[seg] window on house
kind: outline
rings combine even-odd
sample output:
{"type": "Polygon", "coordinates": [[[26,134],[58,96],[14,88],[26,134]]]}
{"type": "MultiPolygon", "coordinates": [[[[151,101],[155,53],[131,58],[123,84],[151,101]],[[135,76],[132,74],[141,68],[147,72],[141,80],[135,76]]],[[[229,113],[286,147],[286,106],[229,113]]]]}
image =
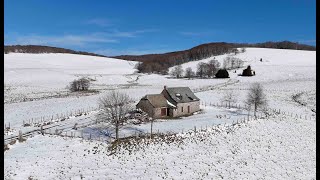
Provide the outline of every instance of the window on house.
{"type": "Polygon", "coordinates": [[[181,112],[183,112],[183,107],[181,107],[181,112]]]}
{"type": "Polygon", "coordinates": [[[190,106],[188,106],[188,113],[190,113],[190,106]]]}

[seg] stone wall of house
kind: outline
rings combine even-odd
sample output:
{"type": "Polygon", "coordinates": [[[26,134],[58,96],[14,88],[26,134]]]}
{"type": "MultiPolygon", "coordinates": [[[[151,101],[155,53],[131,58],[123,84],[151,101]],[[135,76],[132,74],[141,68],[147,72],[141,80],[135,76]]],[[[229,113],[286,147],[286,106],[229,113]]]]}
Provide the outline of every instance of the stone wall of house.
{"type": "Polygon", "coordinates": [[[196,101],[194,102],[182,103],[178,103],[177,106],[177,108],[173,110],[173,117],[183,116],[186,115],[190,115],[195,112],[200,110],[200,101],[196,101]],[[190,111],[188,114],[188,105],[190,107],[190,111]],[[183,113],[182,110],[182,106],[183,108],[183,113]]]}
{"type": "Polygon", "coordinates": [[[138,104],[136,106],[137,109],[140,109],[145,112],[151,117],[153,113],[153,107],[149,101],[147,100],[140,100],[138,104]]]}
{"type": "Polygon", "coordinates": [[[161,115],[161,108],[154,108],[148,100],[141,100],[136,106],[137,110],[139,108],[145,112],[151,117],[157,118],[166,117],[166,115],[162,116],[161,115]]]}
{"type": "MultiPolygon", "coordinates": [[[[161,109],[163,108],[154,108],[154,112],[155,112],[154,118],[160,118],[167,117],[166,113],[164,116],[161,116],[161,109]]],[[[167,112],[167,110],[169,109],[165,108],[167,112]]]]}

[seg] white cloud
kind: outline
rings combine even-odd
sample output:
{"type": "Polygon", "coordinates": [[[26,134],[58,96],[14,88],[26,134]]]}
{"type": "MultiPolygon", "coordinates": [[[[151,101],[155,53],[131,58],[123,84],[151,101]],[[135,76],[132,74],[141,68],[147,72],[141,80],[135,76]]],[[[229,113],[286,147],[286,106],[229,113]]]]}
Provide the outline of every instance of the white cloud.
{"type": "Polygon", "coordinates": [[[183,31],[178,33],[185,36],[209,36],[215,34],[221,34],[221,32],[217,30],[202,30],[198,31],[183,31]]]}
{"type": "Polygon", "coordinates": [[[102,50],[97,50],[93,52],[98,54],[110,56],[127,55],[137,55],[150,54],[154,54],[170,52],[173,50],[165,49],[122,49],[124,50],[116,49],[100,49],[102,50]]]}
{"type": "Polygon", "coordinates": [[[108,34],[112,37],[123,37],[132,38],[136,37],[140,34],[142,34],[152,32],[159,31],[155,29],[146,29],[131,31],[119,31],[116,29],[115,29],[113,30],[108,33],[106,34],[108,34]]]}
{"type": "Polygon", "coordinates": [[[22,35],[18,33],[13,34],[5,36],[5,44],[12,45],[16,44],[25,45],[31,44],[34,45],[43,45],[66,46],[82,46],[87,45],[90,43],[119,43],[121,38],[134,38],[144,33],[157,31],[153,29],[136,30],[132,31],[119,31],[116,29],[106,32],[98,32],[89,34],[79,35],[68,34],[59,36],[57,35],[53,36],[49,35],[44,35],[34,34],[22,35]]]}
{"type": "Polygon", "coordinates": [[[90,34],[88,35],[73,35],[53,36],[33,35],[20,35],[16,37],[11,40],[10,44],[18,44],[25,45],[29,44],[40,45],[57,45],[62,46],[60,45],[69,46],[82,46],[88,43],[116,43],[119,41],[118,40],[102,36],[98,34],[90,34]]]}

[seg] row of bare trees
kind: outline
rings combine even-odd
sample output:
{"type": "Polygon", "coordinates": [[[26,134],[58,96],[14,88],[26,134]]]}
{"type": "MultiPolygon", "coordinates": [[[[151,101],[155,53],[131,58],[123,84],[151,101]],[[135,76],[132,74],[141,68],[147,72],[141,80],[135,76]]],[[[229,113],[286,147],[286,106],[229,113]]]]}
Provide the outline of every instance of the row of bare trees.
{"type": "Polygon", "coordinates": [[[239,58],[234,57],[230,56],[228,56],[224,59],[223,64],[223,68],[228,70],[235,69],[243,67],[244,63],[244,61],[239,58]]]}
{"type": "Polygon", "coordinates": [[[190,79],[196,76],[202,78],[213,78],[218,71],[219,70],[220,64],[218,61],[213,59],[214,60],[211,60],[207,63],[202,62],[198,63],[196,72],[193,71],[191,67],[186,68],[186,70],[183,70],[182,65],[175,66],[172,70],[171,69],[170,75],[174,77],[179,78],[185,77],[190,79]]]}
{"type": "MultiPolygon", "coordinates": [[[[197,68],[196,72],[193,71],[191,67],[189,67],[184,70],[183,71],[182,65],[178,65],[173,68],[170,72],[170,75],[174,77],[179,78],[185,77],[190,79],[191,78],[195,77],[204,78],[213,78],[219,70],[220,68],[220,64],[217,60],[213,59],[206,63],[204,62],[200,62],[197,64],[197,68]]],[[[239,58],[237,58],[232,56],[228,56],[224,59],[222,69],[228,70],[235,69],[243,67],[244,63],[244,61],[239,58]]],[[[245,51],[246,50],[245,49],[240,52],[245,51]]]]}

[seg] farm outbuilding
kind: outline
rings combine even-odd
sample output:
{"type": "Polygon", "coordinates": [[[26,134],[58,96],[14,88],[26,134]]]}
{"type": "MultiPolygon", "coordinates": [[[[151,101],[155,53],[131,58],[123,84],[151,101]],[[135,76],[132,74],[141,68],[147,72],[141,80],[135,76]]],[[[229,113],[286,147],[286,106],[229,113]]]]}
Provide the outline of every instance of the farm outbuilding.
{"type": "Polygon", "coordinates": [[[195,112],[200,110],[200,98],[196,97],[189,87],[177,87],[167,88],[165,85],[163,91],[159,94],[152,94],[146,95],[140,100],[136,106],[137,109],[140,109],[147,113],[150,116],[156,118],[161,118],[176,117],[190,115],[195,112]]]}

